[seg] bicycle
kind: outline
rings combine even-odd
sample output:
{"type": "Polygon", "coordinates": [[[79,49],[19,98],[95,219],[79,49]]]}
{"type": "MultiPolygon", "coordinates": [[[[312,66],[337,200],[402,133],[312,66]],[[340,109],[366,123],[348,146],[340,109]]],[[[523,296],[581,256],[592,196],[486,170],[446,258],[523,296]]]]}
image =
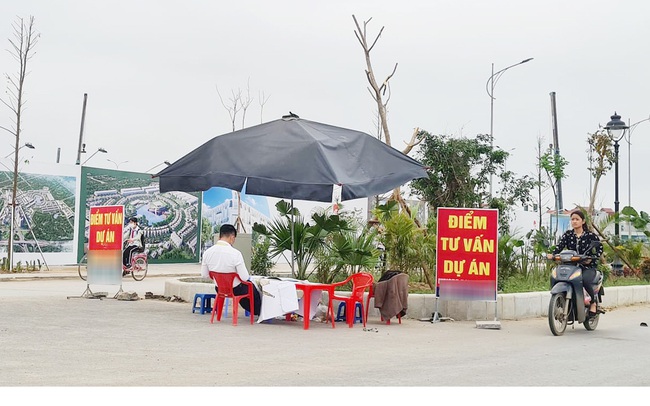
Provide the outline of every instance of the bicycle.
{"type": "MultiPolygon", "coordinates": [[[[129,274],[137,281],[142,281],[146,277],[148,270],[148,256],[146,251],[132,254],[131,267],[122,267],[123,277],[129,274]]],[[[81,279],[85,281],[87,280],[87,254],[84,255],[78,265],[78,273],[81,279]]]]}

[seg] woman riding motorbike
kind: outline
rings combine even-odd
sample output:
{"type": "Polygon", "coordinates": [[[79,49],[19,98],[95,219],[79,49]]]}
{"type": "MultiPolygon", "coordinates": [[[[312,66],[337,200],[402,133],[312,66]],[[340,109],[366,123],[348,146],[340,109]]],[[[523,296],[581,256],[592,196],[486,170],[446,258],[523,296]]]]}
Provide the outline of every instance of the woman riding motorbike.
{"type": "MultiPolygon", "coordinates": [[[[592,243],[600,241],[597,235],[589,230],[585,221],[585,214],[579,209],[572,211],[570,217],[571,229],[567,230],[561,237],[552,254],[548,254],[548,258],[552,258],[553,255],[559,253],[564,250],[572,250],[584,255],[593,247],[592,243]]],[[[589,317],[595,317],[598,311],[596,299],[596,293],[591,282],[596,276],[597,261],[593,261],[587,265],[583,266],[583,286],[591,298],[590,302],[589,317]]],[[[603,246],[599,242],[591,254],[596,257],[600,258],[603,253],[603,246]]]]}

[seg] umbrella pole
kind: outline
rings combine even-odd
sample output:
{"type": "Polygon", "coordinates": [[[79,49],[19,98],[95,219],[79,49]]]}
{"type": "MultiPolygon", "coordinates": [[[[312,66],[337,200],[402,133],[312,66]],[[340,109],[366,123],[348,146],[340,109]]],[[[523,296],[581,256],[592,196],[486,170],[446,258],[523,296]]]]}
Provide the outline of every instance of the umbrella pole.
{"type": "Polygon", "coordinates": [[[292,198],[291,201],[291,252],[291,265],[292,277],[295,277],[294,266],[294,226],[295,222],[294,207],[294,203],[292,198]]]}

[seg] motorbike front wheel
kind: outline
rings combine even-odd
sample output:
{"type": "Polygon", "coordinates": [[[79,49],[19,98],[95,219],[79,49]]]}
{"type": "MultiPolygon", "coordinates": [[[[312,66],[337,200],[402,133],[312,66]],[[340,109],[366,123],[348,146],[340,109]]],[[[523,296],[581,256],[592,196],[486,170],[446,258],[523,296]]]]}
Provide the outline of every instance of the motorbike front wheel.
{"type": "Polygon", "coordinates": [[[566,329],[568,320],[568,315],[565,311],[566,298],[564,294],[557,293],[552,295],[549,305],[548,315],[549,327],[554,336],[558,336],[562,335],[566,329]]]}

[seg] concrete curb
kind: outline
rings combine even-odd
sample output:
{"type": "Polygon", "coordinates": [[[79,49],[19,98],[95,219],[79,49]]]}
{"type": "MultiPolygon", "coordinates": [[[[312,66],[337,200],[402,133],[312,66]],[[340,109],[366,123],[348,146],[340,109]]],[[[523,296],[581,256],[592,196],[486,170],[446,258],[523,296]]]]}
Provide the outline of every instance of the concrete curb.
{"type": "MultiPolygon", "coordinates": [[[[495,313],[495,303],[483,301],[447,301],[438,299],[432,294],[409,294],[407,318],[424,319],[431,318],[436,310],[441,317],[449,317],[458,321],[485,320],[516,320],[541,317],[547,317],[550,295],[549,291],[508,294],[498,294],[495,313]]],[[[609,309],[637,304],[650,302],[650,286],[641,285],[639,286],[611,287],[606,289],[603,303],[604,309],[609,309]]],[[[214,285],[210,282],[185,282],[180,278],[165,281],[164,296],[177,296],[191,304],[196,293],[214,293],[214,285]]],[[[374,307],[374,299],[370,300],[369,317],[379,318],[379,310],[374,307]]],[[[327,300],[326,293],[323,300],[327,300]]]]}

